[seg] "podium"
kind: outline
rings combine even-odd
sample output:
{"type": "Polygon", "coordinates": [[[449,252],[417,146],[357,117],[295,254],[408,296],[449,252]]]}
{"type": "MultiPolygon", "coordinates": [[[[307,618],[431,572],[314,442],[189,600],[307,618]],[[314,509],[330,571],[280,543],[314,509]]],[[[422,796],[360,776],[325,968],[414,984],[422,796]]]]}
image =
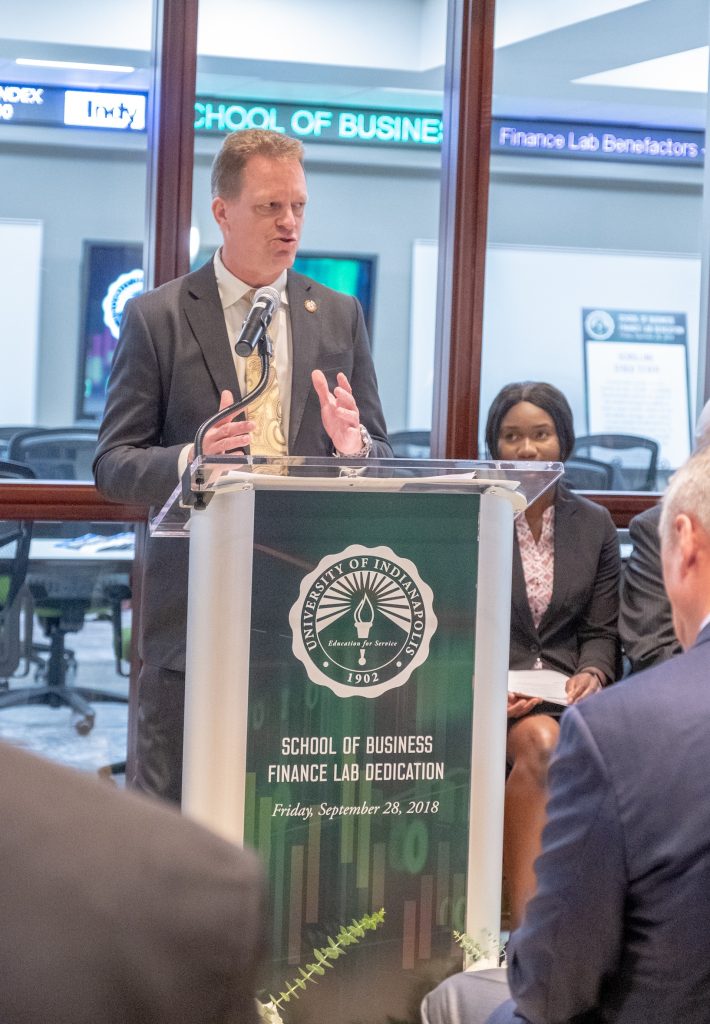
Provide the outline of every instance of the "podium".
{"type": "Polygon", "coordinates": [[[453,932],[465,932],[483,951],[482,964],[498,963],[513,518],[561,475],[561,464],[313,458],[218,458],[200,459],[190,470],[200,489],[196,506],[178,489],[151,525],[153,535],[190,538],[183,811],[228,839],[257,848],[267,871],[271,902],[269,926],[272,957],[265,987],[278,997],[343,927],[384,908],[384,923],[362,935],[358,943],[280,1011],[287,1024],[376,1024],[417,1019],[420,998],[464,959],[453,932]]]}

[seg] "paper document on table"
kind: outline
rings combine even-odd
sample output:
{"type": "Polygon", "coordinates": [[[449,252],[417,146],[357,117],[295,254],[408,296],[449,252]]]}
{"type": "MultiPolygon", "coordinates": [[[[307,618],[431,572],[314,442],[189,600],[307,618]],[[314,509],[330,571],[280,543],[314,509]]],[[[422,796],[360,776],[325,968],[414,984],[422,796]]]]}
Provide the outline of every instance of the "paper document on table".
{"type": "Polygon", "coordinates": [[[510,670],[508,676],[508,693],[514,693],[528,697],[540,697],[546,702],[566,705],[568,701],[565,686],[569,677],[557,671],[545,669],[535,669],[531,670],[510,670]]]}

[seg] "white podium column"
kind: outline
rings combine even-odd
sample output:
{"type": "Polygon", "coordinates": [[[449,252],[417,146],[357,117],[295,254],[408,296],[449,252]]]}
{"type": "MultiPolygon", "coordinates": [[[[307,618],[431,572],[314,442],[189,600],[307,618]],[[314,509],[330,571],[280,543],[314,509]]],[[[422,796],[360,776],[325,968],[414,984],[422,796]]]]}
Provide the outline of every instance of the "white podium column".
{"type": "Polygon", "coordinates": [[[243,843],[247,739],[254,515],[255,491],[249,488],[215,494],[206,509],[191,513],[183,782],[182,804],[183,812],[228,839],[239,844],[243,843]]]}
{"type": "Polygon", "coordinates": [[[509,658],[513,507],[507,499],[492,493],[485,493],[481,498],[473,703],[468,875],[466,910],[466,932],[484,948],[491,947],[491,957],[477,962],[477,967],[499,966],[495,943],[500,934],[507,691],[509,658]]]}

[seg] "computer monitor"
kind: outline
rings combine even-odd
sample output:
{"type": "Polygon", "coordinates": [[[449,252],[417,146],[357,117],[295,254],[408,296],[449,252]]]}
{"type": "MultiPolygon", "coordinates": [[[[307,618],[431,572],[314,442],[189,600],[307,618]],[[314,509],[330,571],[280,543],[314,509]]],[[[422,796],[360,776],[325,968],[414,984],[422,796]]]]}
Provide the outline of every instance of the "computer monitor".
{"type": "Polygon", "coordinates": [[[372,338],[372,321],[374,302],[375,268],[376,257],[370,256],[309,252],[298,254],[294,263],[294,269],[326,286],[343,293],[357,297],[362,306],[369,337],[372,338]]]}
{"type": "Polygon", "coordinates": [[[83,257],[81,316],[75,415],[77,420],[99,420],[103,413],[108,377],[117,341],[123,307],[129,298],[143,290],[142,245],[135,243],[85,241],[83,257]]]}
{"type": "MultiPolygon", "coordinates": [[[[118,337],[123,308],[128,300],[143,291],[142,246],[137,243],[86,241],[84,245],[83,268],[81,335],[79,347],[76,416],[77,420],[98,421],[103,413],[109,373],[118,337]]],[[[321,252],[303,252],[296,257],[294,269],[334,289],[357,297],[362,306],[368,331],[372,335],[376,257],[357,254],[321,252]]],[[[195,270],[212,256],[212,251],[201,250],[193,264],[195,270]]]]}

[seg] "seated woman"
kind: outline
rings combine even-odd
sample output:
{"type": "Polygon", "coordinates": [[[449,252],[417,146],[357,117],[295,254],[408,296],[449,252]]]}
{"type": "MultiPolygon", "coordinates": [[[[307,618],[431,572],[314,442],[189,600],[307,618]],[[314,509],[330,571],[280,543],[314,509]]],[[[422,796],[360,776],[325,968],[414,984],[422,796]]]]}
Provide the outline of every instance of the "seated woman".
{"type": "MultiPolygon", "coordinates": [[[[510,669],[550,668],[566,674],[568,703],[575,703],[615,680],[620,663],[617,627],[620,557],[616,530],[607,510],[571,492],[561,480],[516,518],[513,557],[510,654],[510,669]]],[[[504,836],[504,869],[513,929],[521,923],[524,907],[536,888],[533,864],[540,850],[545,815],[547,766],[559,734],[559,710],[538,700],[509,693],[507,752],[509,773],[506,784],[504,836]]],[[[559,390],[547,383],[525,382],[506,385],[496,397],[490,409],[486,427],[486,442],[491,458],[509,461],[564,461],[574,446],[573,416],[567,400],[559,390]]]]}

